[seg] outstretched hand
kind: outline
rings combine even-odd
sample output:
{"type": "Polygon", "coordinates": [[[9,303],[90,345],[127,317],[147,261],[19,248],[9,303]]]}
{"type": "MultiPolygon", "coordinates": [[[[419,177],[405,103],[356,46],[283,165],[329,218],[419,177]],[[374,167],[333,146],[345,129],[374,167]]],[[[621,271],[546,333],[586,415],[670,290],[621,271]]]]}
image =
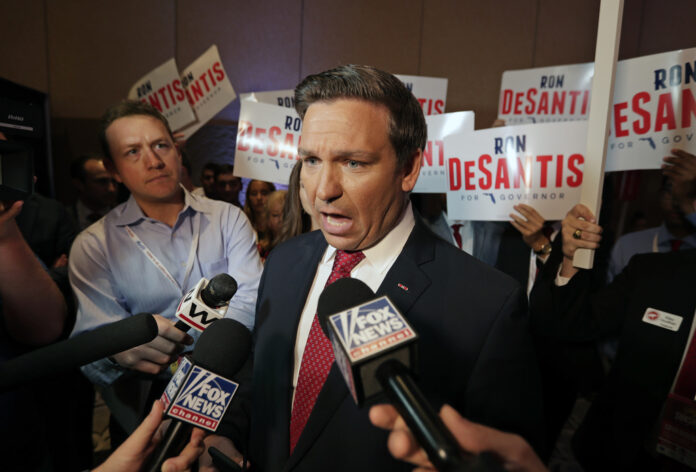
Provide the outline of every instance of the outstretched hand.
{"type": "MultiPolygon", "coordinates": [[[[546,468],[528,443],[520,436],[504,432],[468,421],[462,417],[450,405],[444,405],[440,412],[441,419],[465,451],[477,454],[485,451],[495,453],[503,460],[505,469],[510,471],[529,472],[547,472],[546,468]]],[[[395,458],[406,461],[418,466],[414,471],[425,472],[435,471],[425,452],[418,444],[402,418],[391,405],[376,405],[370,409],[370,419],[374,425],[391,431],[388,441],[388,449],[395,458]]]]}
{"type": "MultiPolygon", "coordinates": [[[[140,470],[156,446],[161,441],[163,434],[162,422],[163,406],[160,401],[156,401],[147,417],[119,448],[101,465],[95,469],[95,472],[106,472],[135,471],[140,470]]],[[[203,441],[204,431],[194,427],[189,442],[178,456],[166,460],[162,466],[162,472],[181,472],[190,470],[192,465],[204,451],[203,441]]]]}

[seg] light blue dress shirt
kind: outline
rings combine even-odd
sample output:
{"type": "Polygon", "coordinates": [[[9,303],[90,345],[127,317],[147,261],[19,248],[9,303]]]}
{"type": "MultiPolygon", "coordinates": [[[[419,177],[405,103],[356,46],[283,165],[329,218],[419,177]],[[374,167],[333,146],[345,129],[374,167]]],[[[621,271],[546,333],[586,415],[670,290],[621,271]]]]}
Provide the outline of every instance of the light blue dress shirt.
{"type": "MultiPolygon", "coordinates": [[[[237,319],[251,330],[254,325],[256,297],[262,268],[256,247],[253,230],[245,214],[235,206],[224,202],[198,197],[185,191],[185,204],[173,227],[145,216],[133,197],[115,208],[101,219],[78,235],[72,247],[69,259],[70,281],[78,302],[77,320],[71,336],[142,312],[156,314],[175,321],[175,310],[183,294],[195,286],[203,276],[208,279],[222,272],[232,275],[238,283],[238,289],[231,301],[225,317],[237,319]],[[161,272],[129,236],[127,225],[166,268],[180,286],[184,283],[195,226],[199,226],[199,239],[192,267],[185,287],[178,287],[161,272]]],[[[106,358],[83,367],[83,371],[95,384],[110,385],[124,372],[106,358]]],[[[196,339],[199,333],[192,328],[189,333],[196,339]]]]}
{"type": "MultiPolygon", "coordinates": [[[[654,252],[654,246],[655,238],[657,238],[657,252],[667,252],[671,251],[671,240],[678,239],[670,233],[666,226],[663,224],[657,227],[625,234],[619,238],[612,249],[608,272],[608,278],[607,283],[611,282],[628,264],[633,255],[654,252]]],[[[682,239],[681,249],[696,249],[696,233],[693,233],[682,239]]],[[[696,227],[696,212],[686,216],[687,220],[696,227]]]]}

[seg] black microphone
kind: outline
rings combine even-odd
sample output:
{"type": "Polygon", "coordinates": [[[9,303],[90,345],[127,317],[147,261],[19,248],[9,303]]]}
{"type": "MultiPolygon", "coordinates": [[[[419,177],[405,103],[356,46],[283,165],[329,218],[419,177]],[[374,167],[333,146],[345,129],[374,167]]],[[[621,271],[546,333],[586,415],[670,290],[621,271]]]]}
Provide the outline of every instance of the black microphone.
{"type": "Polygon", "coordinates": [[[184,358],[162,396],[166,415],[172,418],[172,423],[168,428],[162,440],[149,459],[148,464],[143,470],[152,471],[160,471],[164,461],[179,454],[189,440],[193,425],[215,432],[239,385],[231,380],[244,365],[251,350],[251,333],[244,325],[235,320],[225,318],[217,321],[203,332],[194,349],[191,361],[184,358]]]}
{"type": "Polygon", "coordinates": [[[383,391],[396,408],[435,467],[442,472],[481,471],[504,471],[503,465],[495,454],[483,453],[475,456],[461,449],[457,441],[430,404],[413,379],[407,365],[415,368],[417,334],[387,296],[377,297],[362,281],[351,278],[343,278],[326,287],[320,296],[317,313],[324,332],[331,339],[337,363],[358,406],[377,399],[383,391]]]}
{"type": "Polygon", "coordinates": [[[17,357],[0,365],[0,391],[10,390],[24,384],[45,378],[55,377],[77,367],[96,361],[149,342],[157,336],[158,332],[157,323],[151,314],[142,313],[127,318],[95,329],[17,357]]]}
{"type": "Polygon", "coordinates": [[[192,327],[201,332],[215,321],[222,318],[224,314],[219,313],[216,309],[226,306],[238,289],[237,281],[229,274],[221,273],[209,280],[202,278],[195,287],[183,296],[176,310],[177,321],[175,327],[180,330],[186,332],[192,327]]]}

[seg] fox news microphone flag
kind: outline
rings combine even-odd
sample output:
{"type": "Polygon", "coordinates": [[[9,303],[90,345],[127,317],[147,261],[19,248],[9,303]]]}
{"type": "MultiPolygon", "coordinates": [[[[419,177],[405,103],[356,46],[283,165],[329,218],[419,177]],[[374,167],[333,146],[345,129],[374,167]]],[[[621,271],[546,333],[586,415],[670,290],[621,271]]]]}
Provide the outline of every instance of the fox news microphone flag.
{"type": "Polygon", "coordinates": [[[178,320],[175,325],[176,329],[186,332],[192,327],[199,331],[205,330],[211,323],[224,317],[229,302],[236,292],[238,287],[236,280],[228,274],[222,273],[215,276],[209,281],[203,277],[194,288],[183,296],[176,310],[176,316],[178,320]]]}
{"type": "Polygon", "coordinates": [[[0,393],[40,379],[56,377],[70,370],[149,342],[157,336],[158,331],[156,322],[151,314],[141,313],[113,323],[97,328],[74,337],[31,352],[6,362],[0,366],[0,393]]]}
{"type": "Polygon", "coordinates": [[[384,391],[404,420],[438,471],[504,471],[501,462],[494,454],[486,453],[474,456],[462,450],[455,439],[434,410],[411,376],[409,368],[415,368],[417,335],[406,319],[386,296],[377,297],[367,285],[358,279],[347,278],[339,280],[325,288],[320,296],[318,304],[318,316],[325,334],[329,336],[334,350],[336,361],[358,406],[377,400],[384,391]]]}
{"type": "Polygon", "coordinates": [[[190,436],[193,425],[212,432],[216,431],[239,386],[232,380],[245,363],[251,350],[251,333],[244,325],[235,320],[225,318],[217,321],[202,333],[193,351],[192,359],[183,358],[178,369],[167,386],[161,398],[164,405],[166,415],[173,419],[162,440],[151,457],[147,467],[142,470],[159,471],[163,463],[167,458],[175,456],[183,449],[190,436]]]}

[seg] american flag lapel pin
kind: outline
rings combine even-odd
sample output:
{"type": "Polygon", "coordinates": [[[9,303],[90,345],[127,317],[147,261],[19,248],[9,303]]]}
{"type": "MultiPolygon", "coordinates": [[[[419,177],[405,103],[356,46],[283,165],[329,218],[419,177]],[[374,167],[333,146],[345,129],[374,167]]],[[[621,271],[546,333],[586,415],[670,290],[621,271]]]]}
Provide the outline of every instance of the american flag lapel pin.
{"type": "Polygon", "coordinates": [[[409,290],[408,287],[401,283],[398,283],[397,286],[401,289],[407,292],[409,290]]]}

